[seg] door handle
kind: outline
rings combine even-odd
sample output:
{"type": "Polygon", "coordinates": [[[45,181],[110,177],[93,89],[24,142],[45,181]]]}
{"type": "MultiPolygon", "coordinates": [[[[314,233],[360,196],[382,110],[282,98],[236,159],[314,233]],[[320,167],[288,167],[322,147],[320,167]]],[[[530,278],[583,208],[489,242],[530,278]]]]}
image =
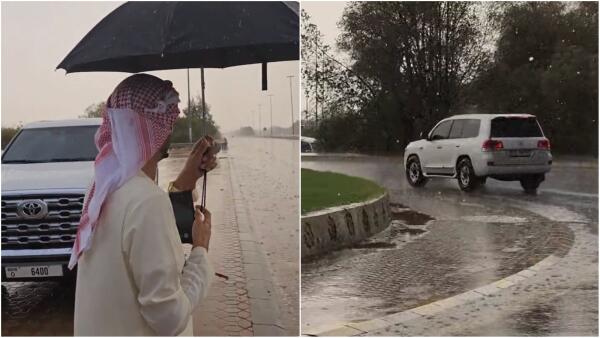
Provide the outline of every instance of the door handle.
{"type": "Polygon", "coordinates": [[[456,148],[459,148],[460,146],[461,145],[456,145],[456,148]]]}
{"type": "Polygon", "coordinates": [[[437,149],[442,149],[442,146],[437,146],[437,149]]]}

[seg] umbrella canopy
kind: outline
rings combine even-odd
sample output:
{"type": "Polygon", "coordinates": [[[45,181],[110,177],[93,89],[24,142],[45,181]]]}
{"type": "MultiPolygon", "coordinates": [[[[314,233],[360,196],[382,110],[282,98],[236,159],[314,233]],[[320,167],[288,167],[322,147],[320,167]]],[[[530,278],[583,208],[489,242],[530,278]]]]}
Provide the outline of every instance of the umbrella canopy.
{"type": "Polygon", "coordinates": [[[145,71],[190,68],[224,68],[232,66],[299,59],[299,25],[298,2],[127,2],[112,12],[96,25],[75,47],[57,67],[71,72],[115,71],[136,73],[145,71]]]}

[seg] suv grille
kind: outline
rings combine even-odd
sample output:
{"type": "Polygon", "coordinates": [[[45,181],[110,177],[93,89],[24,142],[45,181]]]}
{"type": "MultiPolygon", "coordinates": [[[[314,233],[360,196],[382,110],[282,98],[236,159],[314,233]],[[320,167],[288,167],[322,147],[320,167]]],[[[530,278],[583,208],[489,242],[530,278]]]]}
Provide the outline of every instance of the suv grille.
{"type": "Polygon", "coordinates": [[[81,215],[84,199],[84,194],[62,194],[58,195],[36,195],[2,196],[1,207],[1,240],[3,249],[14,249],[55,248],[72,247],[81,215]],[[47,215],[39,220],[24,216],[23,212],[18,213],[18,206],[27,200],[39,200],[47,204],[47,215]]]}

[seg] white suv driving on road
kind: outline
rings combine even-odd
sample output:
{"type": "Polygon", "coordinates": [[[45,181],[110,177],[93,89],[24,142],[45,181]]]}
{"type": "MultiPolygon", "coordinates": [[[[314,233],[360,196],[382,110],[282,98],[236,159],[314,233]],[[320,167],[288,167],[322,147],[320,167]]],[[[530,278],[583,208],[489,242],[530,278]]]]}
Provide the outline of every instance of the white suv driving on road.
{"type": "Polygon", "coordinates": [[[457,178],[460,188],[465,191],[469,191],[484,183],[488,177],[506,181],[519,181],[525,192],[535,194],[539,185],[545,178],[545,173],[550,171],[552,163],[549,140],[545,136],[535,116],[526,114],[472,114],[452,116],[439,122],[424,139],[409,143],[405,150],[404,159],[407,180],[413,187],[423,187],[430,177],[457,178]]]}

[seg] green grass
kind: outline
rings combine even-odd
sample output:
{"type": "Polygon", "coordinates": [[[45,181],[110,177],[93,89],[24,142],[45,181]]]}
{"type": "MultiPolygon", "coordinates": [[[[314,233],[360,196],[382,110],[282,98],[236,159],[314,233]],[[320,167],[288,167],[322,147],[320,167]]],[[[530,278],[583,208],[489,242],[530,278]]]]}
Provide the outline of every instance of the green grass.
{"type": "Polygon", "coordinates": [[[326,208],[336,206],[365,201],[382,195],[385,191],[383,188],[371,181],[362,178],[329,172],[323,172],[306,169],[301,169],[301,208],[303,214],[309,212],[326,208]]]}

